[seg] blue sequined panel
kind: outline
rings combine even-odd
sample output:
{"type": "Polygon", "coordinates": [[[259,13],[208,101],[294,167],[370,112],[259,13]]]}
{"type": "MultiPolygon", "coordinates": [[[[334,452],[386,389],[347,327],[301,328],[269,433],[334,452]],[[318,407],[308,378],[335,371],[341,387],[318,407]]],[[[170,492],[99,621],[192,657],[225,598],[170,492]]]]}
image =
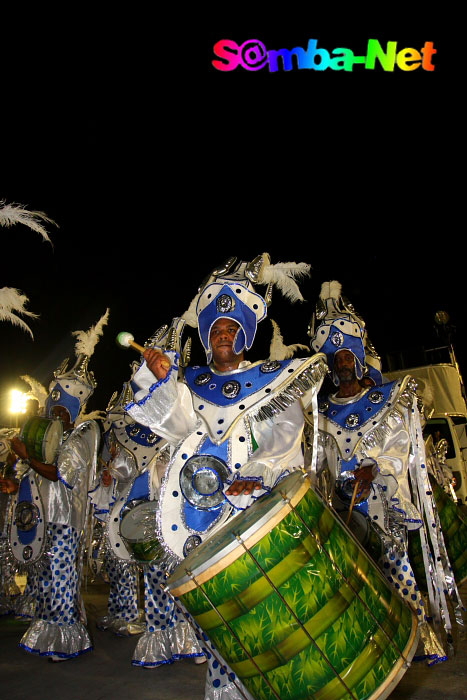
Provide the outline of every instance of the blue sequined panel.
{"type": "Polygon", "coordinates": [[[193,393],[200,398],[213,404],[223,407],[243,401],[256,392],[272,383],[283,370],[288,367],[292,360],[277,362],[277,368],[273,371],[262,371],[267,363],[260,363],[242,371],[219,375],[212,372],[209,366],[201,367],[190,367],[186,369],[185,380],[193,393]],[[232,384],[235,388],[238,383],[238,393],[229,391],[232,384]],[[227,395],[232,393],[236,394],[231,398],[227,395]]]}
{"type": "Polygon", "coordinates": [[[365,425],[367,421],[374,420],[377,415],[384,409],[388,408],[391,404],[390,399],[395,382],[391,382],[371,389],[360,399],[356,402],[345,404],[334,403],[330,397],[328,400],[329,406],[324,410],[319,410],[328,420],[347,430],[360,430],[365,425]]]}

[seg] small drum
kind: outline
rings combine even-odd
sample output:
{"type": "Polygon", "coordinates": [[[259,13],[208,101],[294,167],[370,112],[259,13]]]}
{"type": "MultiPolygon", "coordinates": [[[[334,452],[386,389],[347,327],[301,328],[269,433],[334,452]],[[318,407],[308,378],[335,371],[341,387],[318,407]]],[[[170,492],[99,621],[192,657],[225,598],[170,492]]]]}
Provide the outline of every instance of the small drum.
{"type": "Polygon", "coordinates": [[[307,698],[322,700],[386,698],[404,673],[415,651],[418,638],[416,616],[395,591],[342,522],[327,506],[301,472],[296,472],[282,481],[266,496],[230,521],[186,557],[167,581],[172,595],[177,596],[195,619],[235,674],[257,700],[303,700],[307,698]]]}
{"type": "Polygon", "coordinates": [[[144,562],[148,562],[162,557],[165,553],[163,548],[156,536],[157,526],[157,511],[158,501],[144,501],[127,510],[123,515],[120,524],[120,535],[123,540],[129,552],[137,561],[144,562]]]}
{"type": "Polygon", "coordinates": [[[58,419],[52,419],[36,416],[29,419],[23,427],[21,434],[21,439],[26,445],[29,456],[34,458],[44,463],[53,464],[63,439],[63,427],[62,422],[58,419]]]}

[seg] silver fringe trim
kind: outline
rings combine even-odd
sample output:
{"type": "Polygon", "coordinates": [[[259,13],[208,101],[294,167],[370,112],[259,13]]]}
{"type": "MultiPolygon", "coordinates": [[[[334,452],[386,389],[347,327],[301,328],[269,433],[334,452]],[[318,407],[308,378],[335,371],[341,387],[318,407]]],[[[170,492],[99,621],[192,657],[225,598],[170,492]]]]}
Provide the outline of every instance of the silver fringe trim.
{"type": "Polygon", "coordinates": [[[309,391],[315,387],[323,380],[327,373],[328,369],[324,361],[321,360],[315,364],[307,366],[303,371],[293,378],[287,386],[276,394],[266,403],[262,404],[260,408],[254,413],[249,415],[258,422],[273,418],[286,410],[309,391]]]}
{"type": "Polygon", "coordinates": [[[403,411],[407,411],[411,407],[413,399],[416,394],[417,384],[413,378],[407,376],[405,384],[397,397],[396,402],[392,409],[387,412],[383,420],[380,421],[376,427],[370,430],[363,436],[354,450],[354,453],[357,449],[363,453],[376,447],[382,446],[387,438],[393,431],[395,423],[400,425],[405,423],[405,416],[403,411]]]}

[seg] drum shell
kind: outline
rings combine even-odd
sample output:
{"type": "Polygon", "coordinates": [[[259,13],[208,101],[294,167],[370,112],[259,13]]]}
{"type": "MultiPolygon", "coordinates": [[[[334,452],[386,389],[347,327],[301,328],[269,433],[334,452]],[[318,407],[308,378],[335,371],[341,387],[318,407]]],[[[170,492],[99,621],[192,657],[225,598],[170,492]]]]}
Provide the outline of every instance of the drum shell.
{"type": "Polygon", "coordinates": [[[433,495],[438,512],[446,548],[457,585],[460,586],[467,578],[467,519],[466,517],[452,499],[432,477],[430,477],[433,490],[433,495]]]}
{"type": "MultiPolygon", "coordinates": [[[[433,496],[439,517],[446,549],[457,586],[461,585],[467,578],[467,518],[461,510],[452,499],[436,481],[434,477],[430,475],[433,496]]],[[[427,592],[426,576],[419,530],[409,532],[409,554],[411,565],[420,588],[423,592],[427,592]]]]}
{"type": "MultiPolygon", "coordinates": [[[[210,572],[203,574],[200,587],[179,586],[174,574],[168,582],[169,588],[182,602],[254,697],[260,700],[273,698],[268,682],[272,684],[281,700],[300,700],[312,697],[329,700],[346,697],[347,691],[331,667],[341,676],[357,698],[375,698],[387,693],[404,670],[401,652],[408,656],[415,651],[417,621],[411,610],[387,583],[381,573],[346,528],[310,487],[297,505],[295,514],[284,504],[285,516],[256,544],[226,566],[213,566],[212,577],[204,580],[210,572]],[[316,649],[310,637],[320,646],[321,652],[316,649]],[[303,526],[302,517],[312,534],[303,526]],[[324,546],[331,558],[324,553],[324,546]]],[[[229,525],[236,533],[241,528],[241,514],[229,525]]]]}
{"type": "Polygon", "coordinates": [[[39,461],[50,464],[54,462],[62,441],[63,431],[61,420],[35,416],[27,421],[23,427],[21,433],[21,439],[25,443],[29,457],[35,458],[39,461]]]}

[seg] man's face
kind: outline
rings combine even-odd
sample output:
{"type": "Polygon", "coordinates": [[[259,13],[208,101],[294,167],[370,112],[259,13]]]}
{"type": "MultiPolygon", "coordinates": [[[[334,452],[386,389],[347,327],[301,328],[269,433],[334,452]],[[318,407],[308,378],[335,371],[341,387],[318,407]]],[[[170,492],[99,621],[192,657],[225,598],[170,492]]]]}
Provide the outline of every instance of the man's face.
{"type": "Polygon", "coordinates": [[[341,383],[351,382],[356,379],[355,366],[355,357],[349,350],[340,350],[335,354],[334,361],[334,370],[341,383]]]}
{"type": "Polygon", "coordinates": [[[213,355],[214,363],[219,362],[224,363],[238,360],[239,356],[234,353],[233,346],[234,342],[239,326],[236,322],[226,318],[220,318],[213,324],[210,335],[210,339],[213,355]]]}
{"type": "Polygon", "coordinates": [[[68,411],[65,407],[59,405],[55,405],[52,409],[51,413],[53,418],[58,418],[62,421],[64,429],[66,430],[72,427],[71,419],[70,415],[68,411]]]}

